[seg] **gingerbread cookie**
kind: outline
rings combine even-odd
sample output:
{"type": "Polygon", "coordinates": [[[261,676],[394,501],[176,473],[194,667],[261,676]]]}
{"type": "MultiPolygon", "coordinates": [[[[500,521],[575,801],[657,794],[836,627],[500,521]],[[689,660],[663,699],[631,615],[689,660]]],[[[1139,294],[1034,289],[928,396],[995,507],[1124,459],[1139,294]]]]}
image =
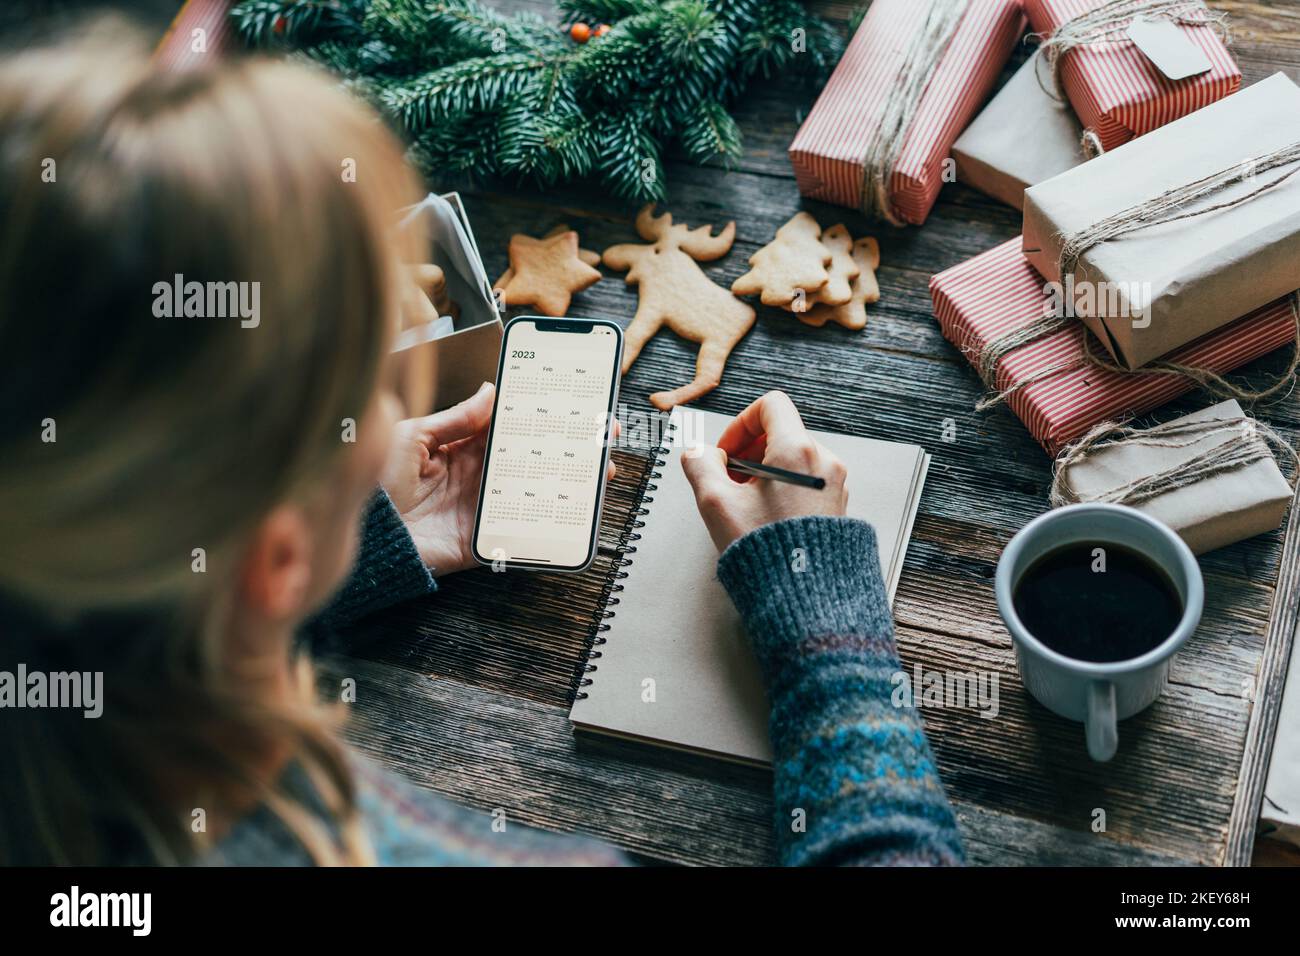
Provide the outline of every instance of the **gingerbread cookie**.
{"type": "Polygon", "coordinates": [[[568,229],[561,231],[553,230],[540,240],[521,234],[512,235],[509,245],[509,268],[496,285],[501,292],[502,304],[508,306],[532,305],[544,315],[562,317],[567,313],[572,293],[589,287],[601,278],[601,274],[590,261],[591,252],[586,259],[581,256],[576,232],[568,229]]]}
{"type": "Polygon", "coordinates": [[[806,324],[817,327],[823,326],[829,321],[834,321],[847,328],[857,330],[865,326],[867,319],[865,305],[879,300],[880,295],[875,273],[880,261],[878,243],[874,238],[864,237],[852,244],[852,257],[859,271],[852,283],[852,296],[849,302],[838,305],[816,304],[807,312],[797,313],[797,317],[806,324]]]}
{"type": "MultiPolygon", "coordinates": [[[[579,248],[578,257],[587,265],[594,267],[600,265],[601,259],[600,254],[591,250],[579,248]]],[[[494,291],[504,289],[510,282],[514,275],[514,270],[508,266],[505,271],[493,286],[494,291]]],[[[565,232],[570,231],[570,227],[566,224],[562,223],[557,225],[544,235],[542,239],[548,239],[565,232]]]]}
{"type": "Polygon", "coordinates": [[[755,310],[712,282],[696,263],[719,259],[729,251],[735,238],[735,222],[731,222],[715,237],[709,225],[692,230],[684,224],[674,225],[669,212],[655,218],[653,202],[641,208],[636,221],[637,232],[650,245],[620,244],[605,250],[602,259],[609,268],[627,272],[626,283],[638,285],[639,306],[625,333],[622,371],[626,373],[647,341],[664,325],[683,338],[699,344],[695,377],[688,385],[650,395],[650,402],[662,411],[695,400],[718,386],[730,352],[755,323],[755,310]]]}
{"type": "MultiPolygon", "coordinates": [[[[396,373],[396,390],[404,403],[406,416],[424,415],[432,410],[435,388],[435,362],[427,342],[420,345],[396,350],[393,357],[396,373]]],[[[440,311],[433,303],[431,293],[435,290],[446,296],[445,279],[437,265],[408,266],[400,289],[401,327],[404,331],[437,321],[440,311]]]]}
{"type": "Polygon", "coordinates": [[[401,329],[408,329],[438,319],[438,313],[429,297],[421,288],[415,276],[414,266],[407,272],[412,281],[401,282],[401,329]]]}
{"type": "MultiPolygon", "coordinates": [[[[451,315],[454,319],[459,319],[459,307],[449,296],[444,272],[437,264],[426,263],[409,266],[409,271],[417,287],[422,290],[434,310],[433,318],[443,315],[451,315]]],[[[413,303],[418,314],[427,314],[423,307],[417,303],[413,303]]]]}
{"type": "Polygon", "coordinates": [[[779,229],[771,242],[754,253],[748,260],[752,269],[733,282],[731,290],[737,295],[759,294],[761,303],[788,309],[799,295],[809,299],[829,282],[833,254],[820,242],[821,230],[815,219],[806,212],[800,212],[779,229]]]}
{"type": "Polygon", "coordinates": [[[826,284],[813,296],[805,299],[805,308],[792,311],[806,311],[814,304],[823,304],[837,306],[848,304],[853,296],[852,282],[859,274],[860,268],[852,254],[853,240],[844,224],[838,224],[824,231],[820,237],[822,245],[830,251],[832,258],[829,270],[830,276],[826,284]]]}
{"type": "Polygon", "coordinates": [[[410,270],[416,284],[430,301],[438,315],[452,315],[459,318],[459,306],[450,298],[444,272],[437,264],[426,263],[411,266],[410,270]]]}

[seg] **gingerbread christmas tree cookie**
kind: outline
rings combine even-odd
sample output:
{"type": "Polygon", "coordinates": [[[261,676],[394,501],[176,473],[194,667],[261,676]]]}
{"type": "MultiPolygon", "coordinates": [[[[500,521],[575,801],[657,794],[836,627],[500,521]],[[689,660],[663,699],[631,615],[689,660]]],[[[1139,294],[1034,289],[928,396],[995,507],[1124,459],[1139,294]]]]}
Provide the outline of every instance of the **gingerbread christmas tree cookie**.
{"type": "MultiPolygon", "coordinates": [[[[820,240],[821,228],[814,218],[806,212],[799,212],[778,230],[774,239],[751,256],[748,261],[752,268],[733,282],[731,292],[741,296],[757,294],[764,305],[789,308],[798,297],[811,298],[830,282],[833,253],[820,240]]],[[[846,294],[841,301],[848,301],[846,294]]]]}
{"type": "Polygon", "coordinates": [[[859,271],[852,283],[852,293],[850,301],[839,305],[816,304],[806,312],[796,314],[800,321],[819,328],[831,320],[849,329],[858,330],[866,326],[867,317],[865,305],[879,300],[880,295],[875,273],[880,261],[878,243],[874,238],[865,237],[853,243],[851,255],[859,271]]]}
{"type": "Polygon", "coordinates": [[[844,224],[837,224],[821,233],[820,242],[832,255],[828,281],[815,295],[805,300],[805,307],[792,309],[796,312],[806,311],[815,303],[837,306],[848,304],[853,296],[852,282],[858,276],[860,268],[852,253],[853,240],[844,224]]]}

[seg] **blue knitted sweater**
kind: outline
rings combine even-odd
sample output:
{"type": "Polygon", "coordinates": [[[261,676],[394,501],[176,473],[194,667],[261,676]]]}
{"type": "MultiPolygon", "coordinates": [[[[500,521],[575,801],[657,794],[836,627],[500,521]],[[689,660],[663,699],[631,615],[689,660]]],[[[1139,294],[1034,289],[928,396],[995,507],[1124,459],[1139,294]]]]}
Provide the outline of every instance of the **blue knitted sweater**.
{"type": "MultiPolygon", "coordinates": [[[[718,560],[718,576],[741,614],[760,664],[771,705],[770,731],[774,754],[774,830],[778,861],[787,865],[943,865],[963,862],[960,839],[918,713],[891,703],[892,675],[901,670],[872,527],[852,518],[811,517],[784,521],[758,529],[733,543],[718,560]],[[786,557],[797,547],[808,556],[803,570],[795,574],[786,557]]],[[[616,864],[625,861],[615,850],[586,839],[542,833],[515,826],[500,832],[490,817],[449,803],[358,757],[356,761],[361,818],[381,864],[616,864]]],[[[342,625],[376,609],[436,588],[390,501],[380,494],[367,514],[358,567],[332,607],[313,626],[317,629],[342,625]]],[[[303,850],[267,810],[246,817],[219,845],[207,863],[293,864],[309,862],[303,850]]],[[[285,784],[310,806],[314,802],[308,783],[291,773],[285,784]]]]}

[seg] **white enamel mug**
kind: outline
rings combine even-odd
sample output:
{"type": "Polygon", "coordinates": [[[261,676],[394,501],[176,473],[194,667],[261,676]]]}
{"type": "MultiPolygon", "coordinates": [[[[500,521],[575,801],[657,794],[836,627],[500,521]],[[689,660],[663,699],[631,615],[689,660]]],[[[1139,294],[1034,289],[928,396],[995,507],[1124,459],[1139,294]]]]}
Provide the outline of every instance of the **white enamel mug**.
{"type": "Polygon", "coordinates": [[[1117,722],[1143,710],[1159,697],[1166,684],[1172,657],[1196,629],[1203,610],[1204,588],[1199,566],[1187,545],[1166,525],[1128,506],[1086,502],[1049,511],[1030,522],[1011,539],[999,560],[994,584],[999,611],[1012,637],[1023,685],[1039,702],[1058,715],[1084,723],[1089,755],[1098,762],[1113,758],[1118,745],[1117,722]],[[1012,597],[1025,572],[1036,560],[1060,547],[1082,543],[1098,547],[1121,545],[1148,558],[1165,572],[1176,589],[1184,611],[1174,631],[1158,646],[1132,659],[1102,663],[1073,659],[1047,646],[1026,630],[1016,613],[1012,597]]]}

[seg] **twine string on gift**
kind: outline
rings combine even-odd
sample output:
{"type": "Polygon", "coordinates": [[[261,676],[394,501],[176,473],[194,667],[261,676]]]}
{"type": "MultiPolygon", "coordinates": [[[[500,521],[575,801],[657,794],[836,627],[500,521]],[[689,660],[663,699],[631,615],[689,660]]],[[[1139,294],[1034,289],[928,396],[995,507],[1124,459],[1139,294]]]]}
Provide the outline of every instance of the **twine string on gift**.
{"type": "Polygon", "coordinates": [[[1037,71],[1040,87],[1062,102],[1066,97],[1061,76],[1061,64],[1066,53],[1079,47],[1122,40],[1132,22],[1137,19],[1170,21],[1175,24],[1210,28],[1227,43],[1229,38],[1225,14],[1210,11],[1202,0],[1112,0],[1098,7],[1067,20],[1049,34],[1030,34],[1031,38],[1040,41],[1040,51],[1046,60],[1052,83],[1052,90],[1048,88],[1037,71]]]}
{"type": "Polygon", "coordinates": [[[1300,470],[1300,457],[1290,443],[1264,422],[1245,415],[1194,421],[1175,421],[1145,429],[1132,428],[1116,422],[1098,424],[1077,441],[1067,446],[1056,461],[1049,499],[1052,506],[1056,507],[1084,500],[1069,484],[1069,470],[1109,448],[1121,445],[1182,450],[1213,439],[1211,446],[1179,463],[1150,475],[1140,476],[1097,495],[1089,495],[1086,500],[1135,506],[1172,491],[1274,457],[1270,445],[1284,452],[1293,467],[1293,474],[1300,470]]]}
{"type": "Polygon", "coordinates": [[[1169,189],[1157,196],[1132,205],[1066,237],[1062,244],[1058,260],[1062,282],[1066,275],[1075,273],[1080,259],[1090,249],[1101,243],[1149,226],[1166,224],[1241,205],[1279,186],[1300,171],[1300,142],[1296,142],[1246,160],[1186,184],[1169,189]],[[1288,164],[1299,164],[1280,176],[1239,196],[1201,208],[1180,212],[1186,205],[1216,194],[1236,184],[1250,181],[1262,174],[1288,164]]]}
{"type": "Polygon", "coordinates": [[[1080,326],[1083,353],[1081,357],[1054,364],[1016,381],[999,391],[996,382],[996,368],[999,361],[1011,351],[1044,338],[1068,326],[1076,320],[1051,314],[991,340],[973,356],[972,363],[990,392],[975,405],[977,413],[999,405],[1016,393],[1036,382],[1064,372],[1088,366],[1104,371],[1133,376],[1154,375],[1175,376],[1187,379],[1217,398],[1252,403],[1267,399],[1293,387],[1300,364],[1300,290],[1289,298],[1294,328],[1295,341],[1291,359],[1286,368],[1264,389],[1253,389],[1238,385],[1210,369],[1164,360],[1157,361],[1135,370],[1125,368],[1094,349],[1090,332],[1080,326]]]}
{"type": "MultiPolygon", "coordinates": [[[[1049,336],[1068,327],[1072,319],[1052,313],[1047,313],[1036,320],[995,337],[974,353],[972,361],[980,377],[990,389],[996,388],[994,384],[997,364],[1010,352],[1049,336]]],[[[1016,384],[1022,387],[1028,382],[1016,384]]]]}
{"type": "Polygon", "coordinates": [[[880,123],[873,132],[865,150],[863,164],[862,210],[865,215],[881,218],[893,225],[900,226],[905,223],[894,214],[891,187],[892,176],[907,135],[929,82],[949,44],[970,0],[931,0],[925,18],[902,51],[898,82],[889,93],[880,123]]]}
{"type": "Polygon", "coordinates": [[[1105,151],[1098,133],[1093,128],[1085,128],[1080,139],[1080,146],[1085,156],[1090,159],[1102,155],[1105,151]]]}

